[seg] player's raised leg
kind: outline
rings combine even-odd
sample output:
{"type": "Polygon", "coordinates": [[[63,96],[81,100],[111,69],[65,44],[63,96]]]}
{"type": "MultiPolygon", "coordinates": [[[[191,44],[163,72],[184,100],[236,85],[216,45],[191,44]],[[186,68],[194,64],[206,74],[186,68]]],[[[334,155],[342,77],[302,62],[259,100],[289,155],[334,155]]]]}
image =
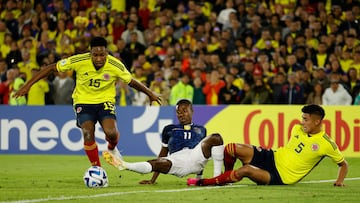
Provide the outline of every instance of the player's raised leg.
{"type": "Polygon", "coordinates": [[[128,170],[143,174],[146,174],[155,171],[162,173],[168,173],[172,164],[169,160],[159,157],[161,158],[140,162],[126,162],[123,160],[119,159],[112,154],[107,151],[103,151],[103,156],[106,162],[120,170],[128,170]]]}
{"type": "Polygon", "coordinates": [[[103,130],[105,134],[106,141],[108,142],[108,152],[112,154],[118,159],[123,160],[123,158],[118,149],[117,146],[119,140],[120,134],[118,130],[115,116],[111,116],[113,117],[108,117],[102,120],[101,123],[103,130]]]}
{"type": "Polygon", "coordinates": [[[119,158],[117,157],[119,156],[113,155],[115,154],[108,152],[110,151],[103,151],[102,155],[106,162],[120,170],[124,170],[127,169],[126,164],[126,162],[119,158]]]}

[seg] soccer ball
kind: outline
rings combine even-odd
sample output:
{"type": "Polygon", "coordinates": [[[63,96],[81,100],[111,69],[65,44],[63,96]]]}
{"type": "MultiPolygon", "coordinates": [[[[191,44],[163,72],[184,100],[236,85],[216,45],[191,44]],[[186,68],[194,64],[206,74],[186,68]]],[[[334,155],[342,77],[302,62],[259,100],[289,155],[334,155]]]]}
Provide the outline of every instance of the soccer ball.
{"type": "Polygon", "coordinates": [[[91,166],[91,167],[87,169],[83,177],[84,182],[87,187],[92,188],[96,188],[107,187],[108,185],[108,179],[106,171],[101,167],[99,166],[91,166]]]}

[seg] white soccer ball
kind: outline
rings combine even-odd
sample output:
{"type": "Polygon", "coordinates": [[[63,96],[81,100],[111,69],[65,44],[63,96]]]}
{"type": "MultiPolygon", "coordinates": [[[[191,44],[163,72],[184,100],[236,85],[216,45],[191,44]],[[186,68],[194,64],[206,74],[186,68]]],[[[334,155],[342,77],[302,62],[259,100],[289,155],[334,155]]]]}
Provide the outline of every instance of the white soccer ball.
{"type": "Polygon", "coordinates": [[[107,187],[108,185],[108,177],[106,172],[102,167],[96,166],[91,166],[91,167],[87,169],[84,175],[83,179],[86,186],[90,188],[96,188],[107,187]]]}

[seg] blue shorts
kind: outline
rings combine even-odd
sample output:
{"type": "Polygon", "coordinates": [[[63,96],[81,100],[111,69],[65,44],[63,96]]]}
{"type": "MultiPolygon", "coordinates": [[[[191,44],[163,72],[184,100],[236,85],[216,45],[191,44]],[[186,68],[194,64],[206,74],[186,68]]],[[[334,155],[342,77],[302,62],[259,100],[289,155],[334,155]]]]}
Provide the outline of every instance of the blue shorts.
{"type": "Polygon", "coordinates": [[[77,104],[73,107],[76,113],[77,121],[77,126],[79,127],[86,121],[91,121],[95,123],[98,121],[100,122],[106,118],[110,118],[116,120],[115,106],[114,104],[110,102],[105,102],[107,103],[95,104],[77,104]]]}
{"type": "Polygon", "coordinates": [[[269,172],[271,177],[269,185],[284,185],[278,172],[275,165],[274,158],[274,154],[272,150],[270,149],[271,150],[264,149],[260,147],[253,146],[254,151],[254,155],[252,161],[251,159],[250,165],[252,165],[267,171],[269,172]]]}

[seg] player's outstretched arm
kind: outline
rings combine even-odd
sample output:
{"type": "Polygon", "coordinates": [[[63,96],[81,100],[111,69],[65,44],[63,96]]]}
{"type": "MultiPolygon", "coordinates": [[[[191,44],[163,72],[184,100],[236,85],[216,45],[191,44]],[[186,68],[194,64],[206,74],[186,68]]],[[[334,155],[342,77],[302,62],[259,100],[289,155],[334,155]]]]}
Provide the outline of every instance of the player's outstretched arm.
{"type": "Polygon", "coordinates": [[[143,84],[135,79],[132,79],[129,84],[129,86],[148,95],[148,96],[150,100],[150,106],[154,100],[155,101],[160,105],[161,105],[161,96],[154,92],[143,84]]]}
{"type": "Polygon", "coordinates": [[[345,186],[344,181],[345,178],[348,171],[348,164],[346,160],[344,160],[344,161],[339,164],[338,163],[339,167],[338,176],[336,182],[335,181],[334,186],[341,186],[339,187],[345,186]]]}
{"type": "MultiPolygon", "coordinates": [[[[160,169],[161,170],[157,171],[156,169],[157,167],[154,167],[154,164],[158,163],[159,159],[159,158],[167,156],[167,155],[169,151],[167,147],[162,147],[158,156],[158,159],[156,160],[148,161],[152,164],[153,170],[154,172],[152,178],[149,180],[143,180],[138,183],[141,184],[155,184],[157,179],[160,174],[160,172],[158,171],[166,172],[165,171],[160,169]],[[155,168],[155,171],[154,169],[155,168]]],[[[159,167],[161,166],[157,166],[159,167]]]]}
{"type": "Polygon", "coordinates": [[[28,93],[29,90],[32,85],[41,79],[47,76],[51,73],[58,70],[56,68],[56,63],[48,65],[44,68],[43,68],[35,75],[29,80],[15,93],[13,97],[17,98],[21,96],[23,96],[28,93]]]}

